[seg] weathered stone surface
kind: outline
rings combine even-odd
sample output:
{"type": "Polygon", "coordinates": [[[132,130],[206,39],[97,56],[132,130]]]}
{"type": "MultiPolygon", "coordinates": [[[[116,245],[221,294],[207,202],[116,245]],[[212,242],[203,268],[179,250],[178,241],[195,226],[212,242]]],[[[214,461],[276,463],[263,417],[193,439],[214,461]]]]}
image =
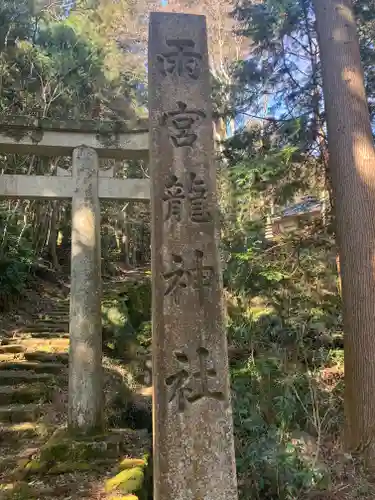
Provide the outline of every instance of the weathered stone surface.
{"type": "Polygon", "coordinates": [[[7,345],[1,345],[0,348],[0,354],[11,353],[22,353],[25,351],[25,347],[21,345],[14,344],[11,344],[7,345]]]}
{"type": "Polygon", "coordinates": [[[73,152],[73,176],[76,180],[76,186],[72,201],[72,254],[71,277],[69,370],[69,401],[68,420],[70,429],[76,432],[89,433],[103,426],[103,377],[101,360],[102,356],[101,306],[101,263],[100,240],[100,210],[98,192],[98,156],[94,150],[86,147],[80,147],[73,152]]]}
{"type": "Polygon", "coordinates": [[[19,404],[26,404],[39,402],[43,401],[48,400],[51,395],[51,391],[48,386],[46,386],[43,384],[29,384],[22,386],[18,387],[10,386],[4,386],[0,387],[0,405],[19,404]]]}
{"type": "Polygon", "coordinates": [[[0,421],[3,422],[12,422],[12,423],[33,421],[37,420],[41,412],[40,405],[30,404],[20,405],[22,404],[16,404],[14,405],[0,406],[0,421]]]}
{"type": "Polygon", "coordinates": [[[0,122],[0,132],[9,133],[13,130],[32,130],[39,131],[78,132],[95,133],[102,135],[137,132],[148,132],[148,118],[141,118],[132,120],[124,121],[82,120],[60,120],[58,121],[46,118],[39,119],[22,115],[9,115],[5,117],[1,115],[0,122]]]}
{"type": "Polygon", "coordinates": [[[149,89],[152,222],[153,336],[154,422],[154,499],[159,500],[236,500],[237,492],[228,370],[227,345],[223,319],[221,275],[217,244],[216,174],[213,158],[213,137],[205,17],[180,14],[152,13],[150,24],[149,53],[149,89]]]}
{"type": "Polygon", "coordinates": [[[71,155],[74,149],[83,144],[96,149],[100,157],[106,157],[122,159],[148,158],[148,144],[147,121],[143,120],[122,123],[114,122],[87,121],[79,122],[56,122],[48,120],[34,120],[23,117],[10,117],[6,123],[0,121],[0,152],[24,154],[33,154],[45,156],[58,156],[71,155]]]}
{"type": "Polygon", "coordinates": [[[14,385],[19,383],[30,382],[43,382],[47,383],[53,379],[53,375],[44,373],[33,373],[29,371],[11,371],[5,370],[0,372],[0,385],[8,385],[12,384],[14,385]]]}
{"type": "Polygon", "coordinates": [[[68,354],[64,352],[52,353],[40,351],[34,351],[36,352],[25,353],[24,356],[27,361],[36,361],[44,363],[54,363],[66,365],[68,364],[68,354]]]}
{"type": "Polygon", "coordinates": [[[39,373],[55,373],[57,374],[65,372],[66,366],[60,363],[46,362],[38,363],[40,362],[30,362],[22,360],[18,361],[14,359],[13,361],[1,362],[0,365],[0,371],[7,370],[28,370],[39,373]]]}
{"type": "Polygon", "coordinates": [[[25,422],[27,423],[11,424],[0,424],[0,442],[5,441],[14,441],[19,442],[20,439],[30,439],[39,436],[43,436],[47,431],[46,427],[42,424],[38,424],[31,422],[25,422]]]}
{"type": "MultiPolygon", "coordinates": [[[[0,176],[0,197],[23,199],[71,199],[75,186],[75,179],[69,176],[65,176],[19,175],[14,175],[6,174],[0,176]]],[[[100,199],[124,199],[144,201],[149,199],[149,181],[145,179],[117,179],[104,177],[99,180],[98,189],[100,199]]]]}

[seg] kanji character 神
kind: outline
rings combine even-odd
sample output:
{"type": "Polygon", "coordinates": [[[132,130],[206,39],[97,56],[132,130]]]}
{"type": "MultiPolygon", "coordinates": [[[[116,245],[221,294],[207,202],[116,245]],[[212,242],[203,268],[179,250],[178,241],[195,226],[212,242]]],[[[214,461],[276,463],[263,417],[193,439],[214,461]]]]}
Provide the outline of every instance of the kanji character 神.
{"type": "Polygon", "coordinates": [[[166,296],[171,294],[179,289],[185,289],[189,286],[199,291],[202,296],[203,292],[203,288],[212,285],[213,266],[204,266],[203,263],[204,256],[203,252],[199,250],[195,250],[194,254],[195,256],[195,265],[191,268],[185,268],[183,257],[173,254],[172,255],[172,261],[176,268],[170,271],[166,272],[163,276],[167,284],[165,295],[166,296]]]}

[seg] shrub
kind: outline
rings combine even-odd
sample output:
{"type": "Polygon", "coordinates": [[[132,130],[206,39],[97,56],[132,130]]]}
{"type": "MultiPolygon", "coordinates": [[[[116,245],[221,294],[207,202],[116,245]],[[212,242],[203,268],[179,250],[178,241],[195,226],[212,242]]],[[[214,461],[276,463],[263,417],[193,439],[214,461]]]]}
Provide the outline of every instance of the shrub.
{"type": "Polygon", "coordinates": [[[314,489],[326,486],[330,476],[324,465],[314,456],[302,454],[298,443],[292,439],[294,429],[308,429],[312,434],[307,434],[314,442],[318,441],[316,429],[310,420],[315,411],[321,412],[322,420],[328,402],[322,403],[326,396],[316,387],[315,393],[323,405],[315,405],[309,389],[312,383],[307,373],[291,372],[284,369],[283,364],[278,358],[269,356],[256,359],[245,367],[234,369],[232,373],[232,380],[237,467],[241,500],[269,499],[276,500],[293,500],[297,498],[304,498],[306,493],[314,489]]]}
{"type": "Polygon", "coordinates": [[[104,346],[107,350],[109,349],[114,355],[121,358],[125,356],[129,342],[133,336],[134,330],[130,320],[126,304],[124,298],[118,297],[103,302],[102,307],[103,340],[104,346]]]}
{"type": "Polygon", "coordinates": [[[28,286],[31,276],[30,271],[33,259],[33,255],[31,249],[27,246],[22,247],[18,246],[10,246],[8,249],[7,254],[0,259],[0,310],[4,311],[9,309],[16,304],[28,286]]]}

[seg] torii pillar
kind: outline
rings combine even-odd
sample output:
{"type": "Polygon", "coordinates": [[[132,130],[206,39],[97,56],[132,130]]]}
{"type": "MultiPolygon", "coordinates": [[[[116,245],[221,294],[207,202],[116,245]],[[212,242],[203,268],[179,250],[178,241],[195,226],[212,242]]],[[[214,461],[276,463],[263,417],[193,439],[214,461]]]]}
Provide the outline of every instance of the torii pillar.
{"type": "Polygon", "coordinates": [[[100,228],[100,205],[98,187],[98,156],[95,150],[87,147],[79,147],[73,151],[73,177],[75,185],[72,195],[71,279],[70,312],[69,377],[69,390],[68,421],[69,429],[74,432],[102,430],[103,422],[103,405],[102,339],[101,304],[101,251],[100,228]]]}

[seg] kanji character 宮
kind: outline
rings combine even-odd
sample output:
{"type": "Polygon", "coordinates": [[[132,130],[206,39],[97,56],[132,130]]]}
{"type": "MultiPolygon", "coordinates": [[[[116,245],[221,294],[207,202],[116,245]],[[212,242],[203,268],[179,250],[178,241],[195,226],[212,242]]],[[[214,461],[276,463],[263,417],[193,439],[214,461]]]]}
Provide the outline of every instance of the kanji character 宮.
{"type": "Polygon", "coordinates": [[[194,126],[196,126],[202,118],[205,118],[206,114],[200,110],[188,110],[186,104],[180,101],[177,101],[178,110],[174,111],[165,112],[162,117],[161,124],[167,126],[169,130],[172,143],[176,147],[192,146],[198,137],[194,130],[194,126]]]}

